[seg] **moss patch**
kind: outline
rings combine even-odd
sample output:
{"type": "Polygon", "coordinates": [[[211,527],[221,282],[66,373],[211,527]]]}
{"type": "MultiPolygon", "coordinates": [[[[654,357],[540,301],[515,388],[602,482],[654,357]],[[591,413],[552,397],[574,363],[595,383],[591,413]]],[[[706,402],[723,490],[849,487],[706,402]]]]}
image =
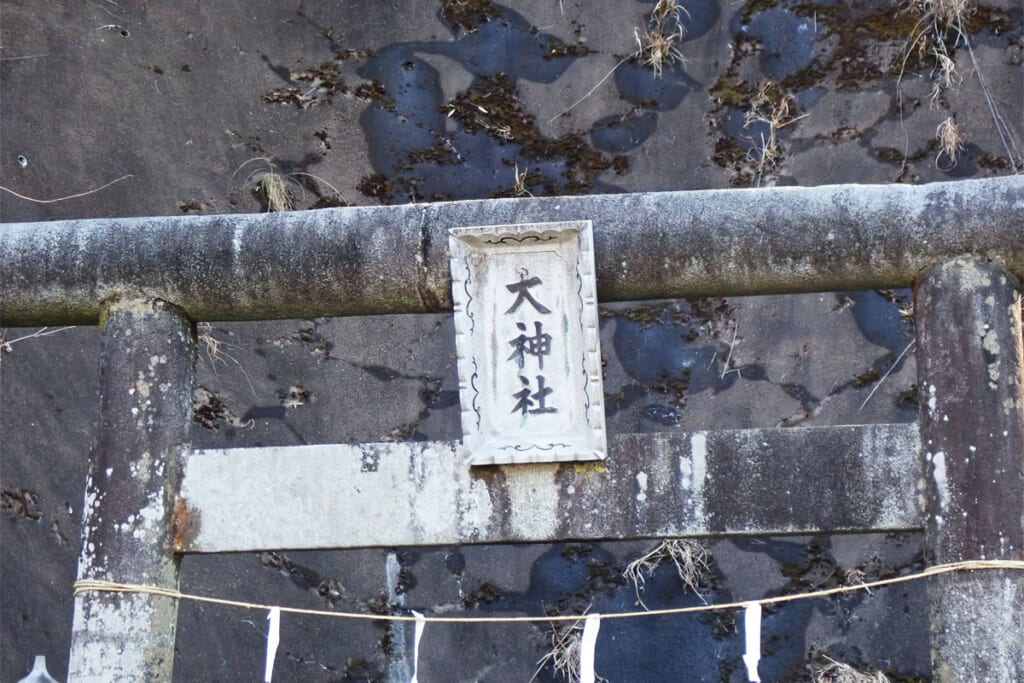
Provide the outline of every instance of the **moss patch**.
{"type": "Polygon", "coordinates": [[[615,161],[603,155],[590,146],[583,132],[573,131],[556,138],[548,138],[541,134],[534,117],[522,108],[517,87],[505,73],[492,76],[482,76],[468,89],[460,93],[441,108],[446,115],[459,121],[469,131],[483,132],[502,144],[517,144],[520,148],[520,155],[528,161],[563,161],[566,165],[561,183],[548,179],[540,183],[548,194],[578,194],[590,191],[597,176],[617,162],[616,173],[628,168],[628,161],[615,161]]]}
{"type": "Polygon", "coordinates": [[[442,0],[441,15],[452,27],[456,31],[474,32],[480,24],[501,16],[501,12],[491,0],[442,0]]]}

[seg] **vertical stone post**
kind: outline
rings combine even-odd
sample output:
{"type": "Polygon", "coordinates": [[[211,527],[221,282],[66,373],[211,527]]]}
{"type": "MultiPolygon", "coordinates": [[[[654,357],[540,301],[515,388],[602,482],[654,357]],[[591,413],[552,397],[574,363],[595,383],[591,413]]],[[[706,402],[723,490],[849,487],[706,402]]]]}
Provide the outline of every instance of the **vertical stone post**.
{"type": "MultiPolygon", "coordinates": [[[[1024,560],[1024,359],[1022,355],[1021,298],[1014,277],[998,265],[964,257],[950,260],[926,272],[916,285],[915,298],[921,441],[925,459],[923,490],[927,514],[926,543],[935,564],[969,560],[1024,560]]],[[[1008,569],[950,573],[930,579],[930,622],[933,675],[935,681],[1024,681],[1024,577],[1008,569]]]]}
{"type": "MultiPolygon", "coordinates": [[[[189,447],[195,358],[195,341],[192,324],[182,312],[164,301],[142,298],[122,298],[106,304],[101,319],[102,334],[98,425],[86,486],[82,546],[78,569],[78,579],[95,579],[121,583],[154,585],[176,590],[178,586],[178,561],[174,554],[172,521],[179,488],[183,452],[189,447]]],[[[174,599],[137,593],[85,592],[75,598],[69,681],[171,681],[178,605],[174,599]]]]}

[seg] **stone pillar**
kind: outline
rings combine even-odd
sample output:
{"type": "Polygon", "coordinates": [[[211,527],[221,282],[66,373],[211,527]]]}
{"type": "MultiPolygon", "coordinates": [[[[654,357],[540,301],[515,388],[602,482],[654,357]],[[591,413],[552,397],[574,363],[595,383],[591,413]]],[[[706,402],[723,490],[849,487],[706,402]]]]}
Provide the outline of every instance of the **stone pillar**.
{"type": "MultiPolygon", "coordinates": [[[[924,501],[927,513],[926,542],[933,564],[970,560],[1024,560],[1024,359],[1022,355],[1021,300],[1016,279],[999,265],[961,256],[927,271],[917,283],[915,298],[921,441],[925,459],[924,501]]],[[[1024,575],[1012,569],[949,573],[930,579],[930,622],[933,675],[935,681],[1024,681],[1024,575]]]]}
{"type": "MultiPolygon", "coordinates": [[[[159,586],[177,590],[179,560],[174,556],[172,522],[180,483],[182,455],[189,448],[195,357],[194,327],[182,312],[164,301],[143,298],[123,298],[105,304],[100,322],[102,330],[98,420],[85,496],[82,545],[77,578],[159,586]]],[[[178,605],[174,599],[137,593],[85,592],[75,598],[69,681],[171,681],[178,605]]]]}

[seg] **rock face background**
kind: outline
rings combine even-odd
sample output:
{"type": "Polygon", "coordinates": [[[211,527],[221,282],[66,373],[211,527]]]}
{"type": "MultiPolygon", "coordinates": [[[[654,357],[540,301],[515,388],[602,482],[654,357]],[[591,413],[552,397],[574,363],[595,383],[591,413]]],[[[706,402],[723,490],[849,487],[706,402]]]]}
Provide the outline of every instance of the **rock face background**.
{"type": "MultiPolygon", "coordinates": [[[[2,4],[0,184],[3,222],[115,216],[220,213],[506,196],[799,184],[920,182],[1011,173],[1021,169],[1022,10],[1009,0],[977,5],[950,27],[926,6],[894,8],[891,2],[686,1],[684,13],[658,15],[653,3],[534,0],[503,6],[484,1],[147,3],[94,0],[88,3],[2,4]],[[668,47],[683,57],[651,69],[651,37],[674,35],[681,24],[685,36],[668,47]],[[936,136],[951,116],[963,139],[955,159],[936,136]]],[[[636,303],[601,309],[609,429],[614,432],[913,421],[917,412],[912,353],[895,362],[912,337],[909,293],[898,291],[636,303]]],[[[203,322],[194,436],[196,447],[458,438],[459,432],[452,323],[446,315],[235,323],[203,322]]],[[[78,328],[14,342],[0,355],[2,504],[0,680],[17,680],[44,653],[56,678],[65,677],[83,489],[96,406],[98,330],[78,328]]],[[[423,610],[505,614],[632,609],[637,598],[621,571],[652,544],[640,542],[187,556],[183,561],[182,590],[259,602],[366,611],[423,610]]],[[[924,585],[914,583],[836,599],[799,602],[765,613],[763,679],[797,680],[827,657],[915,680],[929,677],[924,585]]],[[[923,565],[921,538],[913,533],[707,541],[716,560],[702,590],[709,602],[754,598],[910,572],[923,565]]],[[[596,669],[611,680],[745,680],[735,613],[605,622],[596,669]]],[[[329,619],[285,616],[276,673],[280,680],[409,680],[412,629],[329,619]]],[[[540,626],[428,627],[420,667],[422,680],[528,680],[550,645],[550,631],[540,626]]],[[[185,602],[179,615],[177,680],[255,680],[263,666],[265,614],[185,602]]],[[[649,578],[643,599],[650,608],[700,602],[666,566],[649,578]]],[[[253,506],[290,506],[285,495],[253,506]]],[[[6,329],[8,342],[35,330],[6,329]]],[[[546,666],[536,680],[556,680],[546,666]]]]}

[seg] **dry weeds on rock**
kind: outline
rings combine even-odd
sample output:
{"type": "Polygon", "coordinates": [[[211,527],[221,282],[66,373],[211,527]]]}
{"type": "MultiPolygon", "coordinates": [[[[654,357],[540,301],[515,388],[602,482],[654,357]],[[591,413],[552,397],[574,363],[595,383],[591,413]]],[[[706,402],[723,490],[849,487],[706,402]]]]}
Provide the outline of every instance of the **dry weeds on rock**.
{"type": "MultiPolygon", "coordinates": [[[[965,19],[977,10],[968,0],[909,0],[906,11],[921,14],[905,43],[903,63],[897,83],[897,95],[900,99],[899,89],[909,58],[916,52],[919,58],[933,63],[933,81],[929,106],[941,105],[944,92],[963,84],[963,78],[956,69],[955,51],[961,44],[967,49],[974,75],[977,79],[995,127],[1011,165],[1018,172],[1024,168],[1024,159],[1013,135],[990,92],[974,53],[965,25],[965,19]]],[[[949,170],[956,166],[958,153],[963,149],[963,137],[953,118],[949,117],[939,125],[936,135],[940,148],[935,164],[943,170],[949,170]],[[946,166],[939,166],[939,160],[943,155],[949,160],[946,166]]],[[[902,99],[900,108],[902,120],[902,99]]]]}
{"type": "Polygon", "coordinates": [[[939,151],[936,156],[935,163],[940,170],[950,170],[957,165],[957,156],[964,146],[964,140],[953,116],[949,116],[939,124],[936,130],[936,137],[939,143],[939,151]],[[949,161],[944,166],[940,160],[944,157],[949,161]]]}
{"type": "Polygon", "coordinates": [[[656,547],[637,559],[629,563],[623,573],[624,577],[633,583],[638,604],[648,609],[640,595],[644,588],[647,579],[666,561],[671,562],[675,567],[679,577],[685,587],[694,592],[703,599],[700,592],[702,581],[710,571],[710,566],[713,559],[710,553],[700,542],[688,539],[670,539],[662,542],[656,547]]]}
{"type": "Polygon", "coordinates": [[[685,28],[682,22],[683,17],[690,15],[677,0],[659,0],[648,18],[647,27],[642,31],[634,26],[634,36],[638,45],[638,50],[623,58],[585,94],[568,107],[549,119],[549,123],[568,113],[590,96],[627,61],[635,60],[642,65],[651,68],[657,78],[662,78],[664,65],[678,62],[685,62],[685,57],[675,44],[685,38],[685,28]]]}
{"type": "MultiPolygon", "coordinates": [[[[551,623],[551,649],[542,656],[537,662],[538,667],[529,682],[532,683],[546,666],[551,666],[555,677],[573,683],[580,683],[580,673],[581,644],[584,620],[582,617],[574,622],[562,621],[551,623]]],[[[597,675],[597,681],[607,680],[597,675]]]]}
{"type": "Polygon", "coordinates": [[[869,673],[859,671],[851,666],[837,661],[825,656],[824,659],[828,662],[824,665],[815,664],[809,665],[812,683],[889,683],[889,678],[879,671],[869,673]]]}
{"type": "Polygon", "coordinates": [[[273,212],[289,211],[293,209],[293,193],[284,176],[274,171],[270,171],[262,174],[258,182],[259,189],[267,204],[268,211],[273,212]]]}
{"type": "Polygon", "coordinates": [[[939,101],[944,91],[961,83],[962,79],[956,69],[955,59],[949,52],[967,37],[962,27],[965,15],[973,11],[966,0],[911,0],[906,10],[921,15],[908,37],[904,52],[904,69],[908,60],[915,51],[921,59],[931,58],[937,77],[933,84],[930,102],[933,106],[939,101]]]}
{"type": "Polygon", "coordinates": [[[217,377],[217,362],[225,363],[225,357],[237,366],[247,383],[253,396],[257,395],[255,388],[243,364],[233,355],[226,351],[227,347],[240,352],[240,347],[226,342],[217,338],[212,324],[208,322],[199,322],[197,326],[197,340],[200,350],[200,356],[204,353],[213,374],[217,377]]]}
{"type": "Polygon", "coordinates": [[[243,183],[244,188],[254,188],[264,203],[268,212],[294,211],[296,199],[305,197],[306,187],[310,187],[317,196],[324,197],[318,184],[328,188],[333,195],[332,200],[348,203],[345,197],[335,186],[316,175],[303,172],[282,173],[272,159],[267,157],[254,157],[242,163],[231,176],[231,184],[243,169],[253,163],[262,164],[247,175],[243,183]],[[304,188],[303,179],[308,179],[304,188]]]}
{"type": "Polygon", "coordinates": [[[529,173],[527,169],[520,172],[517,162],[514,167],[515,181],[512,192],[515,197],[533,197],[533,195],[528,188],[527,181],[529,173]]]}
{"type": "Polygon", "coordinates": [[[647,26],[642,32],[638,27],[633,30],[638,47],[635,57],[643,65],[651,68],[657,77],[661,78],[664,65],[684,61],[684,56],[675,44],[685,38],[685,29],[682,21],[684,16],[689,16],[684,7],[675,0],[659,0],[652,11],[647,26]]]}
{"type": "Polygon", "coordinates": [[[796,107],[793,95],[781,92],[776,83],[766,82],[761,84],[757,93],[750,99],[750,108],[745,116],[744,129],[755,123],[763,123],[768,125],[768,135],[761,134],[760,147],[752,149],[747,157],[758,165],[755,186],[759,187],[764,173],[777,167],[781,160],[782,152],[777,136],[779,130],[807,116],[807,114],[795,115],[796,107]]]}

